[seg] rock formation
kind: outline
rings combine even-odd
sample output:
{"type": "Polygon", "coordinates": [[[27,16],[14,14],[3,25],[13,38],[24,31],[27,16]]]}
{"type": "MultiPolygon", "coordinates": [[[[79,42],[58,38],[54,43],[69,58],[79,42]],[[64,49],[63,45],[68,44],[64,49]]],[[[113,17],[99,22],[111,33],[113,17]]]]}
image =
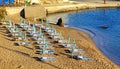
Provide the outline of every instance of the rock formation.
{"type": "Polygon", "coordinates": [[[57,24],[58,25],[62,27],[64,27],[64,23],[62,18],[59,18],[57,24]]]}
{"type": "Polygon", "coordinates": [[[100,26],[101,28],[106,29],[109,27],[107,26],[100,26]]]}

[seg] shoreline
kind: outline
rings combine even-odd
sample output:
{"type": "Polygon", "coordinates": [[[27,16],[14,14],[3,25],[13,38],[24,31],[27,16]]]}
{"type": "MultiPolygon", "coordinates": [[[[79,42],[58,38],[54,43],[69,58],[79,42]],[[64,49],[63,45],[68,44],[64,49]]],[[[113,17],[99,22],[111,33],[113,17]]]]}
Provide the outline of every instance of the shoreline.
{"type": "MultiPolygon", "coordinates": [[[[87,42],[88,44],[90,43],[91,44],[90,46],[89,45],[87,49],[89,48],[95,50],[95,51],[93,51],[94,52],[96,51],[98,53],[97,56],[101,57],[101,58],[98,58],[101,63],[101,59],[103,62],[104,63],[105,60],[105,64],[106,62],[111,65],[110,66],[113,66],[113,69],[115,68],[115,69],[118,69],[119,68],[119,65],[118,65],[113,62],[109,58],[107,58],[107,56],[105,56],[105,54],[102,53],[101,50],[97,46],[94,40],[88,32],[86,32],[83,30],[82,29],[76,29],[76,28],[67,27],[68,29],[73,29],[73,30],[76,30],[77,32],[82,32],[82,33],[85,33],[83,35],[87,36],[87,37],[81,37],[85,39],[85,42],[87,42]]],[[[85,50],[87,48],[83,46],[81,48],[84,49],[85,51],[89,52],[89,50],[85,50]]],[[[77,37],[76,40],[80,40],[77,37]]],[[[89,56],[91,56],[89,55],[89,56]]],[[[95,36],[96,37],[96,36],[95,36]]],[[[83,40],[84,41],[84,40],[83,40]]],[[[79,44],[78,44],[79,45],[79,44]]],[[[109,65],[108,66],[109,66],[109,65]]]]}
{"type": "MultiPolygon", "coordinates": [[[[62,5],[64,6],[59,6],[55,7],[57,6],[53,7],[55,6],[45,7],[45,9],[46,9],[48,14],[61,13],[67,12],[74,11],[86,10],[93,9],[106,8],[120,8],[120,3],[116,3],[114,4],[110,5],[112,4],[102,4],[98,5],[94,4],[96,5],[81,4],[72,5],[66,6],[62,5]],[[53,10],[54,9],[56,10],[53,10]]],[[[97,39],[93,39],[92,36],[93,35],[90,35],[89,31],[90,32],[93,34],[95,33],[92,32],[88,30],[89,32],[86,32],[85,31],[81,29],[77,29],[77,30],[82,31],[91,36],[90,37],[92,39],[96,46],[96,47],[99,51],[99,53],[100,53],[109,61],[114,65],[118,66],[119,68],[119,65],[115,63],[115,62],[111,60],[104,54],[102,52],[97,46],[98,45],[94,42],[97,42],[95,40],[97,39]]],[[[72,28],[75,29],[77,28],[72,28]]],[[[71,28],[70,26],[69,28],[71,28]]],[[[95,37],[96,37],[96,36],[95,35],[95,37]]]]}
{"type": "MultiPolygon", "coordinates": [[[[94,36],[95,38],[92,37],[91,34],[95,35],[94,34],[94,33],[90,31],[89,32],[83,29],[79,29],[70,27],[66,27],[72,29],[83,32],[84,33],[88,36],[91,41],[90,43],[94,45],[95,46],[90,48],[94,48],[92,49],[96,50],[96,52],[100,53],[97,55],[101,55],[101,57],[105,59],[106,60],[108,60],[106,61],[110,63],[108,64],[115,65],[115,69],[118,69],[120,66],[113,61],[108,58],[103,52],[102,54],[102,50],[99,49],[96,43],[97,41],[96,42],[97,35],[94,36]]],[[[114,68],[113,67],[113,69],[114,69],[114,68]]]]}

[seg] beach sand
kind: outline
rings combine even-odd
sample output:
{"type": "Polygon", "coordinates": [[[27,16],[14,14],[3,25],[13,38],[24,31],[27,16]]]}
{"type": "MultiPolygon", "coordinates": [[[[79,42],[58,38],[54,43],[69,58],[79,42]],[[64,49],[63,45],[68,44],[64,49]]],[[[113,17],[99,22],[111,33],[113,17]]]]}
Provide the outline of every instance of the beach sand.
{"type": "MultiPolygon", "coordinates": [[[[33,43],[29,46],[16,46],[13,44],[17,41],[13,41],[10,39],[12,39],[11,37],[7,37],[6,30],[3,26],[4,25],[0,25],[0,69],[120,69],[120,67],[115,64],[111,61],[98,49],[93,40],[88,34],[80,30],[78,30],[70,28],[64,27],[60,27],[56,25],[54,25],[57,30],[57,32],[61,32],[64,38],[67,39],[67,38],[69,34],[73,42],[74,38],[75,39],[77,43],[78,48],[80,48],[84,50],[85,51],[84,53],[80,53],[79,55],[83,55],[94,59],[92,60],[77,60],[70,58],[71,54],[65,52],[66,49],[67,51],[67,48],[61,48],[59,45],[61,44],[54,43],[52,39],[49,39],[54,47],[55,51],[55,54],[47,55],[41,55],[36,53],[36,51],[40,51],[39,50],[35,44],[34,45],[32,40],[31,42],[33,43]],[[39,56],[52,56],[56,58],[58,60],[48,62],[44,62],[38,61],[36,57],[38,57],[39,56]]],[[[8,19],[9,18],[15,23],[19,23],[19,12],[18,14],[10,15],[8,15],[8,19]]],[[[26,19],[32,21],[34,20],[32,19],[26,19]]],[[[45,36],[48,38],[48,37],[46,34],[45,36]]],[[[30,39],[29,37],[28,40],[30,39]]],[[[38,21],[37,23],[39,23],[38,21]]]]}
{"type": "MultiPolygon", "coordinates": [[[[0,56],[0,69],[119,69],[119,66],[118,66],[113,63],[101,53],[90,36],[86,33],[80,30],[72,29],[73,28],[60,27],[56,25],[54,25],[57,30],[57,32],[61,32],[65,39],[67,39],[68,35],[70,35],[72,40],[76,40],[78,48],[80,48],[84,50],[86,52],[80,54],[94,59],[92,60],[77,60],[70,58],[71,54],[65,52],[66,49],[67,51],[67,48],[62,48],[59,46],[60,44],[55,43],[54,44],[52,39],[49,39],[54,47],[55,51],[55,54],[48,55],[44,55],[36,54],[37,53],[35,52],[40,50],[36,48],[36,45],[32,44],[31,45],[26,47],[27,46],[16,46],[13,44],[17,41],[13,41],[10,39],[12,39],[11,37],[7,37],[6,30],[3,26],[4,25],[0,25],[0,56]],[[42,62],[37,60],[37,59],[35,58],[39,56],[52,56],[56,58],[58,60],[46,62],[42,62]]],[[[19,20],[16,15],[20,15],[18,14],[13,15],[9,16],[13,21],[14,22],[18,23],[18,19],[19,20]]],[[[34,20],[29,19],[32,21],[34,20]]],[[[48,37],[47,34],[46,37],[48,37]]]]}

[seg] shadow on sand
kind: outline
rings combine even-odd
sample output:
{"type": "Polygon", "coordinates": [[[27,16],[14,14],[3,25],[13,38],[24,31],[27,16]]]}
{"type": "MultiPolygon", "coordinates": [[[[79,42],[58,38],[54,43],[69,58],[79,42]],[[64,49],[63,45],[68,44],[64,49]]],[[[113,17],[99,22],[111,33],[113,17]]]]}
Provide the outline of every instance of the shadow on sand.
{"type": "Polygon", "coordinates": [[[29,57],[30,57],[30,55],[26,53],[15,50],[11,49],[1,46],[0,47],[0,48],[7,49],[5,50],[11,51],[24,56],[29,57]]]}
{"type": "Polygon", "coordinates": [[[49,62],[41,61],[40,61],[38,57],[32,57],[39,62],[49,65],[57,69],[62,69],[56,66],[55,67],[55,63],[54,65],[49,62]]]}

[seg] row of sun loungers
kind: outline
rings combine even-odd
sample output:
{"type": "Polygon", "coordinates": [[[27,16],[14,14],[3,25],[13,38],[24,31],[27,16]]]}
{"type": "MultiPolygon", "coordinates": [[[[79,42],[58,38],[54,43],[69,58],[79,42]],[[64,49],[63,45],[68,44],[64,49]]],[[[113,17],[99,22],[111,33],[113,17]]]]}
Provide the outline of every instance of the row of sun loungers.
{"type": "MultiPolygon", "coordinates": [[[[39,47],[40,51],[39,49],[39,54],[54,54],[55,52],[53,47],[49,41],[45,38],[43,33],[42,31],[46,32],[50,38],[54,40],[58,43],[60,43],[63,47],[64,48],[68,48],[69,53],[73,54],[83,52],[85,51],[82,49],[76,49],[76,42],[74,39],[73,43],[69,43],[71,42],[71,39],[69,35],[67,40],[64,40],[62,34],[57,32],[55,28],[50,26],[49,22],[46,19],[46,26],[45,26],[41,24],[30,24],[30,22],[26,23],[24,20],[24,23],[21,23],[16,25],[14,24],[9,20],[8,22],[4,22],[1,24],[6,24],[6,27],[11,36],[15,37],[15,41],[16,40],[21,42],[16,42],[16,45],[21,46],[28,46],[32,43],[28,41],[27,40],[28,35],[39,47]],[[22,31],[23,29],[25,31],[22,31]],[[22,30],[20,30],[21,28],[22,30]],[[40,30],[37,30],[38,29],[40,30]]],[[[37,57],[42,61],[56,60],[55,59],[54,57],[48,57],[40,56],[42,57],[37,57]]],[[[89,58],[82,56],[77,55],[79,56],[74,55],[76,56],[74,56],[72,57],[78,60],[91,60],[91,58],[89,58]]]]}

